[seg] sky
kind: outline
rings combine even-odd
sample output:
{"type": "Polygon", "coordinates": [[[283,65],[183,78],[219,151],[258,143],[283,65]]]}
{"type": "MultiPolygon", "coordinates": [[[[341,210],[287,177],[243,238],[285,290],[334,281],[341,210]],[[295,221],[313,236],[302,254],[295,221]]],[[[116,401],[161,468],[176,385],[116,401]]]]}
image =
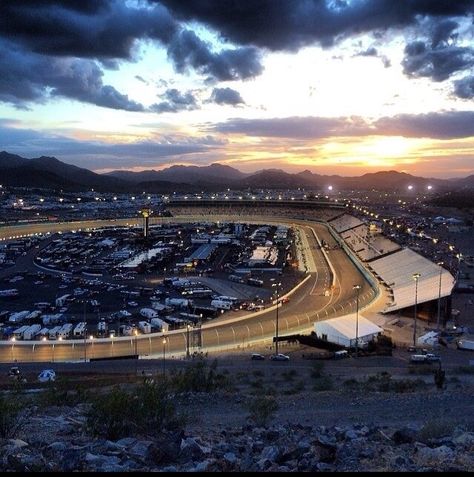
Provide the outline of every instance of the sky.
{"type": "Polygon", "coordinates": [[[1,0],[0,11],[0,149],[26,157],[50,156],[95,171],[159,169],[176,164],[206,165],[217,162],[249,172],[276,167],[293,173],[308,170],[322,174],[356,175],[383,170],[396,170],[427,177],[461,177],[474,173],[474,0],[172,0],[1,0]]]}

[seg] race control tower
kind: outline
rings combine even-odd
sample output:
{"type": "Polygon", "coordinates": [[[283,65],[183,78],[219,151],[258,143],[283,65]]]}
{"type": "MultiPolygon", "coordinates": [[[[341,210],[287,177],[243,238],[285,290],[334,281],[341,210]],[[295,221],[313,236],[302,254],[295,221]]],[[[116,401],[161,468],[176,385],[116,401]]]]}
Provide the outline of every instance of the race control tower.
{"type": "Polygon", "coordinates": [[[140,213],[144,219],[143,235],[144,239],[147,239],[149,235],[149,219],[151,215],[154,212],[149,208],[145,208],[141,210],[140,209],[140,213]]]}

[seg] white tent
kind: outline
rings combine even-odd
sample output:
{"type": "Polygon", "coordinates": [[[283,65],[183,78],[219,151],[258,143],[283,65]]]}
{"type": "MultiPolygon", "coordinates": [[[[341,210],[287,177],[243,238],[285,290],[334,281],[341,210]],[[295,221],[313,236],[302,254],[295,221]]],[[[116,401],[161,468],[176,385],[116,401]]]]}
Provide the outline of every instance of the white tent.
{"type": "Polygon", "coordinates": [[[356,325],[357,321],[355,312],[347,315],[323,321],[317,322],[314,325],[315,332],[318,338],[347,347],[354,347],[356,342],[356,336],[358,339],[358,346],[363,347],[376,336],[384,331],[381,328],[359,314],[358,319],[358,328],[356,333],[356,325]]]}

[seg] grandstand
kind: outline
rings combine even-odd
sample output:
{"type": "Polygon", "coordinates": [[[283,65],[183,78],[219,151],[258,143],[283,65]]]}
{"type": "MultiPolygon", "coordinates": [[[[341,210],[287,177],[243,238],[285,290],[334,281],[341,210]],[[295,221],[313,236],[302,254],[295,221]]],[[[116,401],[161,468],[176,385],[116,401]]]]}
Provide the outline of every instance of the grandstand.
{"type": "Polygon", "coordinates": [[[368,226],[365,223],[341,233],[341,235],[344,240],[359,257],[363,261],[368,261],[377,258],[379,258],[389,253],[400,249],[399,245],[380,234],[375,234],[370,231],[368,226]]]}
{"type": "Polygon", "coordinates": [[[393,300],[383,311],[384,313],[394,311],[415,305],[415,281],[412,274],[418,273],[421,275],[418,281],[417,303],[421,303],[426,302],[450,295],[455,284],[455,280],[451,273],[410,249],[406,248],[381,258],[371,261],[368,265],[379,279],[382,282],[389,287],[393,295],[393,300]],[[439,289],[440,271],[441,273],[441,292],[439,295],[439,289]]]}
{"type": "Polygon", "coordinates": [[[363,224],[361,220],[353,216],[346,214],[337,217],[329,220],[328,221],[335,231],[339,233],[355,228],[363,224]]]}
{"type": "MultiPolygon", "coordinates": [[[[297,208],[294,202],[274,203],[266,202],[250,202],[242,204],[241,202],[229,201],[195,202],[187,201],[186,203],[176,201],[167,203],[165,208],[174,216],[204,216],[208,221],[212,219],[211,215],[216,215],[227,216],[230,221],[238,221],[241,216],[250,217],[248,216],[274,217],[276,218],[281,217],[293,219],[314,220],[319,220],[328,221],[341,213],[341,209],[333,208],[317,207],[308,201],[305,208],[301,203],[297,208]],[[286,204],[286,208],[281,206],[286,204]]],[[[153,221],[160,221],[156,217],[153,221]]]]}

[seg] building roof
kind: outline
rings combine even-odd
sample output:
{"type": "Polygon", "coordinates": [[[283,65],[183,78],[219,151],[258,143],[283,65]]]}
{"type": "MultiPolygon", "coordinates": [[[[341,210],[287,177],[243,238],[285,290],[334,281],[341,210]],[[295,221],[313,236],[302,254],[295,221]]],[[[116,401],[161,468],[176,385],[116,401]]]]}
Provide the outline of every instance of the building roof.
{"type": "MultiPolygon", "coordinates": [[[[330,326],[340,334],[350,340],[356,339],[356,313],[352,313],[347,315],[315,323],[315,330],[318,334],[318,325],[324,325],[324,327],[330,326]]],[[[358,319],[358,336],[359,338],[383,332],[384,330],[359,314],[358,319]]]]}
{"type": "Polygon", "coordinates": [[[373,261],[368,264],[379,277],[393,291],[393,302],[388,304],[384,312],[393,311],[415,305],[415,294],[417,295],[417,303],[421,303],[433,300],[450,295],[456,281],[450,272],[410,249],[407,248],[373,261]],[[419,273],[417,294],[415,288],[415,281],[413,277],[414,273],[419,273]],[[441,279],[441,291],[439,285],[440,277],[441,279]]]}
{"type": "Polygon", "coordinates": [[[188,258],[190,260],[207,260],[217,247],[217,245],[215,244],[203,244],[191,254],[188,258]]]}
{"type": "Polygon", "coordinates": [[[347,214],[343,214],[343,215],[328,221],[333,228],[339,233],[356,227],[364,223],[361,220],[353,216],[347,214]]]}

